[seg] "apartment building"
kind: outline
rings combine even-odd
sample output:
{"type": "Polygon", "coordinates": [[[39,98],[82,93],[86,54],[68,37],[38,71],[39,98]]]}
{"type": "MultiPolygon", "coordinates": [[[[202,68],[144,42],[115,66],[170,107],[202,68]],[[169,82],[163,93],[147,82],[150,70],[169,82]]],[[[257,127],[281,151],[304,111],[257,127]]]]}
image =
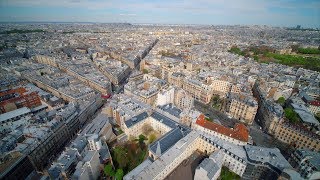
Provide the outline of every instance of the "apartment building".
{"type": "Polygon", "coordinates": [[[206,158],[200,163],[195,171],[194,179],[197,180],[215,180],[219,178],[220,176],[222,166],[222,162],[221,159],[224,159],[224,154],[222,151],[218,150],[217,150],[210,155],[209,158],[206,158]]]}
{"type": "Polygon", "coordinates": [[[77,166],[74,168],[76,169],[71,179],[78,180],[98,179],[98,178],[100,174],[100,167],[99,152],[97,151],[89,151],[86,156],[81,160],[83,161],[78,162],[77,166]]]}
{"type": "Polygon", "coordinates": [[[258,122],[262,127],[266,131],[271,134],[274,134],[278,124],[283,120],[283,111],[284,113],[282,106],[269,100],[270,99],[266,99],[266,94],[260,86],[260,81],[256,81],[253,87],[253,94],[256,99],[257,99],[258,103],[258,108],[256,116],[258,122]]]}
{"type": "Polygon", "coordinates": [[[289,161],[301,176],[302,178],[309,179],[320,179],[320,154],[319,152],[311,151],[307,149],[297,149],[292,153],[290,158],[289,161]]]}
{"type": "Polygon", "coordinates": [[[172,85],[182,88],[185,76],[184,74],[175,72],[173,73],[169,73],[168,76],[168,82],[171,86],[172,85]]]}
{"type": "Polygon", "coordinates": [[[226,96],[227,93],[230,92],[231,86],[232,84],[230,82],[223,80],[216,79],[210,78],[207,79],[208,83],[212,88],[213,94],[215,94],[221,96],[226,96]]]}
{"type": "Polygon", "coordinates": [[[183,84],[182,88],[196,100],[201,102],[205,104],[207,104],[210,102],[212,95],[212,91],[208,85],[204,84],[197,80],[193,79],[185,79],[183,83],[183,84]]]}
{"type": "Polygon", "coordinates": [[[315,151],[319,151],[320,149],[320,137],[319,135],[314,133],[305,127],[301,125],[297,125],[284,121],[282,122],[276,126],[275,130],[274,135],[277,139],[287,144],[289,144],[295,147],[296,148],[305,148],[310,149],[315,151]]]}
{"type": "Polygon", "coordinates": [[[150,111],[151,107],[151,106],[142,102],[136,98],[123,94],[118,94],[120,95],[115,95],[111,100],[110,98],[110,102],[104,110],[108,116],[113,118],[114,120],[119,126],[124,127],[125,123],[125,121],[131,118],[144,112],[146,112],[150,111]]]}
{"type": "Polygon", "coordinates": [[[185,90],[181,89],[176,89],[174,99],[174,103],[178,108],[183,109],[189,109],[193,108],[194,104],[194,99],[188,94],[187,94],[185,90]]]}
{"type": "Polygon", "coordinates": [[[227,101],[225,104],[225,110],[229,115],[238,120],[250,125],[252,124],[255,118],[256,112],[257,114],[258,105],[257,101],[251,96],[247,94],[229,93],[227,97],[227,101]]]}
{"type": "Polygon", "coordinates": [[[114,85],[118,85],[118,84],[122,83],[129,74],[130,73],[130,69],[128,65],[124,64],[119,61],[112,59],[102,60],[104,59],[97,59],[93,61],[94,63],[98,68],[105,76],[109,78],[114,85]]]}
{"type": "Polygon", "coordinates": [[[199,80],[189,78],[191,77],[186,77],[184,74],[180,73],[169,73],[168,76],[168,81],[169,85],[173,85],[181,88],[188,94],[193,98],[196,100],[206,104],[210,102],[212,95],[212,86],[199,81],[199,80]]]}
{"type": "Polygon", "coordinates": [[[27,125],[29,120],[31,119],[31,115],[32,113],[30,109],[26,107],[24,107],[2,114],[0,114],[0,131],[1,133],[10,132],[18,127],[22,125],[27,125]]]}
{"type": "Polygon", "coordinates": [[[197,119],[195,123],[192,126],[192,128],[200,131],[217,137],[229,142],[239,145],[245,145],[248,143],[249,139],[249,133],[246,127],[242,124],[238,124],[232,129],[223,126],[216,123],[205,120],[205,117],[202,113],[197,119]]]}
{"type": "Polygon", "coordinates": [[[143,81],[131,81],[127,83],[124,87],[124,94],[128,95],[133,96],[143,102],[148,104],[152,106],[156,104],[156,101],[158,93],[161,89],[167,87],[166,82],[162,80],[152,76],[148,75],[144,75],[143,81]]]}
{"type": "Polygon", "coordinates": [[[6,91],[1,92],[0,97],[0,113],[4,113],[13,110],[24,107],[33,108],[41,105],[42,104],[39,96],[37,92],[26,92],[28,91],[24,88],[20,87],[20,88],[13,89],[6,91]]]}
{"type": "Polygon", "coordinates": [[[183,89],[175,87],[170,87],[167,89],[161,89],[157,96],[157,100],[156,104],[157,106],[161,106],[169,104],[173,104],[180,109],[191,109],[193,106],[194,101],[192,97],[183,90],[183,89]]]}

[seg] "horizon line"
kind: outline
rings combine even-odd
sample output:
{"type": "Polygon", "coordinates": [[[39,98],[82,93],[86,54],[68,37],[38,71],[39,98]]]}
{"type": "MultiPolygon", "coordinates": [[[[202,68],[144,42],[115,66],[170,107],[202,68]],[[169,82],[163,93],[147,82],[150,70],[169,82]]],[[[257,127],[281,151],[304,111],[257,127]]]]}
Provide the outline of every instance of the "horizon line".
{"type": "MultiPolygon", "coordinates": [[[[10,23],[15,24],[24,23],[28,23],[33,24],[31,23],[39,24],[43,23],[46,24],[56,23],[57,24],[61,23],[62,24],[73,24],[80,23],[101,24],[123,24],[142,25],[190,25],[195,26],[193,25],[208,26],[265,26],[269,27],[288,28],[296,28],[296,27],[298,24],[295,26],[281,26],[262,24],[218,24],[198,24],[178,23],[140,23],[120,22],[104,22],[84,21],[0,21],[0,24],[10,23]]],[[[301,27],[301,29],[320,29],[320,27],[301,27]]]]}

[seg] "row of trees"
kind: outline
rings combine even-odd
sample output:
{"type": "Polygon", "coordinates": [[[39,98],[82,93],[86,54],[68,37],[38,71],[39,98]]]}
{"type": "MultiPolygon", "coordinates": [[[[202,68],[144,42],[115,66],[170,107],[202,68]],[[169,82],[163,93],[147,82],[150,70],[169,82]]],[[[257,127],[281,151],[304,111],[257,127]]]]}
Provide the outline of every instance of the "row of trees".
{"type": "Polygon", "coordinates": [[[28,30],[14,29],[12,30],[10,30],[2,32],[0,34],[8,34],[23,33],[27,33],[42,32],[47,32],[41,29],[28,30]]]}
{"type": "Polygon", "coordinates": [[[300,45],[296,44],[297,45],[292,45],[291,48],[293,52],[304,54],[320,54],[320,46],[317,47],[319,48],[313,48],[309,47],[305,48],[300,47],[300,45]]]}

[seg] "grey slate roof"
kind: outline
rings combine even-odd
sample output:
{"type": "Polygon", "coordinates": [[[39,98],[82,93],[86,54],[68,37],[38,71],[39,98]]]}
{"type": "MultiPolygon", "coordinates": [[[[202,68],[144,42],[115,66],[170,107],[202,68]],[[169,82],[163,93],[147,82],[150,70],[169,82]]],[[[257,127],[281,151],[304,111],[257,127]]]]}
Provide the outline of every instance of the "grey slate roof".
{"type": "Polygon", "coordinates": [[[318,171],[320,171],[320,153],[318,152],[311,151],[306,149],[297,149],[296,151],[304,158],[308,156],[309,157],[308,160],[317,170],[318,171]]]}
{"type": "Polygon", "coordinates": [[[172,115],[178,118],[179,118],[182,111],[176,107],[171,103],[169,104],[167,104],[162,106],[158,106],[160,109],[166,112],[167,112],[172,115]]]}
{"type": "Polygon", "coordinates": [[[133,126],[143,120],[147,118],[148,116],[147,112],[144,112],[140,114],[136,116],[135,116],[128,120],[124,122],[128,129],[129,128],[133,126]]]}
{"type": "Polygon", "coordinates": [[[178,126],[170,131],[162,137],[150,145],[149,149],[155,154],[156,154],[159,156],[163,154],[165,152],[176,143],[181,139],[191,132],[191,130],[178,126]]]}
{"type": "Polygon", "coordinates": [[[161,122],[171,128],[174,128],[179,124],[177,123],[164,115],[161,114],[157,112],[155,112],[150,116],[152,117],[156,120],[160,121],[161,122]]]}

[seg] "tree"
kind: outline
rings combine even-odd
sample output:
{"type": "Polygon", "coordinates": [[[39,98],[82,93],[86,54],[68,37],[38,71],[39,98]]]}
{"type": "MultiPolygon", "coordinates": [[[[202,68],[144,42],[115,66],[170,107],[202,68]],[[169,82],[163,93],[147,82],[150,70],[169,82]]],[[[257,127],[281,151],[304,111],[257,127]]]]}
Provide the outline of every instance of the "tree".
{"type": "Polygon", "coordinates": [[[219,100],[219,96],[215,95],[212,97],[213,104],[214,102],[216,104],[219,100]]]}
{"type": "Polygon", "coordinates": [[[151,134],[148,139],[148,143],[150,144],[154,142],[156,139],[156,135],[155,134],[151,134]]]}
{"type": "Polygon", "coordinates": [[[115,175],[115,173],[111,164],[109,164],[104,167],[104,172],[106,175],[111,177],[115,175]]]}
{"type": "Polygon", "coordinates": [[[143,69],[143,73],[146,74],[148,74],[148,70],[147,69],[143,69]]]}
{"type": "Polygon", "coordinates": [[[143,134],[148,135],[149,135],[149,133],[153,131],[153,129],[151,125],[149,124],[144,124],[142,128],[142,130],[143,134]]]}
{"type": "Polygon", "coordinates": [[[140,144],[144,143],[145,142],[143,141],[148,139],[142,134],[140,134],[139,137],[138,142],[139,140],[139,144],[140,144]]]}
{"type": "Polygon", "coordinates": [[[284,97],[279,97],[277,101],[277,103],[278,103],[282,106],[284,106],[285,102],[286,101],[284,97]]]}
{"type": "Polygon", "coordinates": [[[129,161],[127,157],[127,149],[125,149],[125,148],[121,146],[118,146],[114,148],[114,151],[117,164],[118,162],[119,167],[123,168],[126,167],[129,161]]]}
{"type": "Polygon", "coordinates": [[[124,173],[122,169],[117,169],[116,173],[115,174],[115,179],[118,180],[122,180],[124,173]]]}
{"type": "Polygon", "coordinates": [[[285,116],[289,121],[293,123],[297,123],[299,120],[299,118],[296,112],[291,108],[285,108],[284,111],[285,116]]]}
{"type": "Polygon", "coordinates": [[[296,44],[295,45],[291,45],[291,48],[293,52],[297,52],[300,46],[301,45],[296,44]]]}

